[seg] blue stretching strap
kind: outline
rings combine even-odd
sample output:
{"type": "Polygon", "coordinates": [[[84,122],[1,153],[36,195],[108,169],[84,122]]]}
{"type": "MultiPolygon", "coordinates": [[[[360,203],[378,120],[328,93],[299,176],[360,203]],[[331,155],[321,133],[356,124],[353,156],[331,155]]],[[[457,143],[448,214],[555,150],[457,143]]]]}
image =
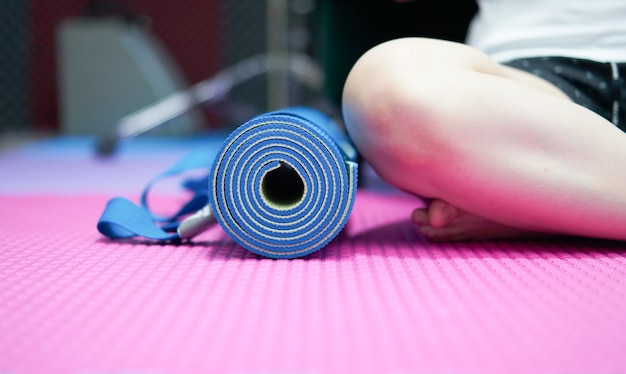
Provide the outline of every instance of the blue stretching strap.
{"type": "Polygon", "coordinates": [[[170,241],[191,238],[217,222],[232,239],[250,251],[270,258],[294,258],[306,255],[322,248],[338,234],[347,221],[355,199],[357,183],[356,151],[348,138],[327,115],[311,108],[295,107],[258,116],[241,125],[230,134],[218,151],[202,149],[192,152],[180,161],[150,181],[141,196],[140,207],[123,198],[115,198],[109,201],[98,223],[98,231],[110,238],[127,238],[138,236],[155,240],[170,241]],[[148,191],[160,180],[192,170],[207,170],[209,177],[185,181],[184,187],[194,192],[193,197],[174,214],[166,217],[154,215],[147,204],[148,191]]]}

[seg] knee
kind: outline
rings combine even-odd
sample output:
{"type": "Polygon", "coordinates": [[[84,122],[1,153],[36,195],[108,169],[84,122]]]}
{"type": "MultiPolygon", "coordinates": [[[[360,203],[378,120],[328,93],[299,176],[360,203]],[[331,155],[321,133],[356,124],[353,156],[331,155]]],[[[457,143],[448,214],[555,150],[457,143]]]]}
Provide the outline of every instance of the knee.
{"type": "MultiPolygon", "coordinates": [[[[407,180],[407,175],[418,175],[423,181],[430,169],[437,168],[439,163],[445,162],[446,148],[446,133],[451,130],[446,128],[449,121],[449,108],[453,99],[450,90],[454,88],[455,81],[471,64],[473,52],[468,47],[455,43],[419,38],[405,38],[384,43],[365,53],[353,67],[344,85],[342,108],[347,129],[358,149],[379,174],[390,182],[404,188],[403,184],[410,184],[409,189],[414,189],[416,181],[407,180]]],[[[424,194],[424,190],[412,192],[424,194]]]]}

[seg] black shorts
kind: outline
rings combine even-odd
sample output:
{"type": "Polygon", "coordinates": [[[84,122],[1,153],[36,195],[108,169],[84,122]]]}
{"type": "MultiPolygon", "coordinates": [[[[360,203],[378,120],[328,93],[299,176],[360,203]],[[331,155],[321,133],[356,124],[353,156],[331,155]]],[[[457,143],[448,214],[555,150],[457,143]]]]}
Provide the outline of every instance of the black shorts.
{"type": "Polygon", "coordinates": [[[595,112],[610,121],[621,129],[626,132],[626,63],[606,63],[566,57],[539,57],[518,59],[503,63],[505,65],[529,72],[550,82],[561,90],[575,102],[595,112]]]}

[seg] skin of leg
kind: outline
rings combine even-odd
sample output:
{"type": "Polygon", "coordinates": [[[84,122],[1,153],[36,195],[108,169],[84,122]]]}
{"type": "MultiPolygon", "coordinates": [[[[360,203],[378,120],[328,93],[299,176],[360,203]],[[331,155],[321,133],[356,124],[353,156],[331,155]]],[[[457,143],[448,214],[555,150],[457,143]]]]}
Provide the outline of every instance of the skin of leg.
{"type": "Polygon", "coordinates": [[[490,223],[523,231],[578,235],[622,240],[626,239],[626,171],[622,163],[626,158],[626,135],[600,116],[570,101],[552,85],[529,74],[499,65],[484,54],[464,44],[421,38],[406,38],[383,43],[364,54],[351,70],[344,87],[343,111],[346,128],[359,150],[381,177],[397,187],[423,197],[433,198],[448,203],[459,212],[478,217],[490,223]]]}

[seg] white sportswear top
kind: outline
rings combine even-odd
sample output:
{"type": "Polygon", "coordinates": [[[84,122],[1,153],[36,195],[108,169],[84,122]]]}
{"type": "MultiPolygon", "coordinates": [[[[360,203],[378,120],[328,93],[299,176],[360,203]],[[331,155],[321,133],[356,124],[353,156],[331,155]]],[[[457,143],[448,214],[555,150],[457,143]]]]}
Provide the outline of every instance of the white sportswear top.
{"type": "Polygon", "coordinates": [[[573,57],[599,61],[626,62],[626,0],[478,0],[480,10],[470,25],[467,43],[485,52],[500,62],[524,57],[555,56],[573,57]]]}

